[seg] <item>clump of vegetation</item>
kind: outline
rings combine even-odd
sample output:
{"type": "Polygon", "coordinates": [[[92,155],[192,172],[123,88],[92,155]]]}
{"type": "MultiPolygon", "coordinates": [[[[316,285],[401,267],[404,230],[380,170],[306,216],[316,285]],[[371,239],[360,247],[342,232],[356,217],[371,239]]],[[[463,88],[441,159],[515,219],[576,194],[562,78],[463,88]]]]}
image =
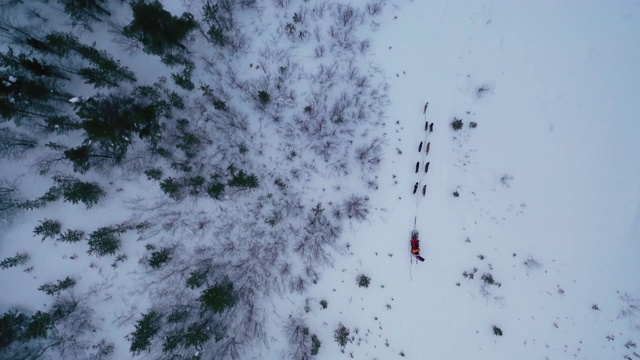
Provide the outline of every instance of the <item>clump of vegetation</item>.
{"type": "Polygon", "coordinates": [[[452,193],[453,195],[453,196],[457,198],[457,196],[458,198],[460,194],[459,194],[458,190],[456,190],[452,193]]]}
{"type": "Polygon", "coordinates": [[[492,330],[493,328],[493,334],[497,336],[502,336],[503,334],[502,330],[498,327],[494,325],[493,324],[492,330]]]}
{"type": "Polygon", "coordinates": [[[161,267],[166,263],[171,260],[171,249],[167,248],[162,248],[161,250],[152,252],[150,258],[148,259],[148,263],[151,268],[157,269],[161,267]]]}
{"type": "Polygon", "coordinates": [[[477,122],[473,122],[473,121],[469,123],[469,127],[472,128],[474,128],[474,130],[477,126],[478,125],[477,122]]]}
{"type": "Polygon", "coordinates": [[[451,123],[450,126],[451,126],[453,130],[457,131],[462,129],[464,125],[463,120],[454,117],[454,119],[451,123]]]}
{"type": "Polygon", "coordinates": [[[508,174],[504,174],[500,179],[500,183],[504,186],[508,188],[512,187],[511,186],[511,183],[514,178],[512,175],[508,174]]]}
{"type": "Polygon", "coordinates": [[[265,105],[269,103],[271,99],[271,98],[268,92],[264,91],[259,91],[258,96],[258,98],[261,104],[265,105]]]}
{"type": "Polygon", "coordinates": [[[370,284],[371,278],[363,274],[357,276],[356,281],[359,287],[361,287],[368,288],[370,284]]]}
{"type": "Polygon", "coordinates": [[[527,269],[532,270],[536,270],[541,268],[542,266],[541,262],[532,256],[528,256],[523,262],[524,265],[527,269]]]}
{"type": "Polygon", "coordinates": [[[483,84],[483,85],[477,87],[475,91],[475,94],[477,98],[481,98],[485,96],[487,94],[492,93],[492,89],[491,85],[487,84],[483,84]]]}
{"type": "Polygon", "coordinates": [[[318,335],[313,334],[311,337],[311,354],[312,356],[316,356],[318,353],[321,346],[321,343],[317,336],[318,335]]]}
{"type": "Polygon", "coordinates": [[[340,323],[336,329],[334,331],[334,338],[338,345],[344,348],[347,344],[351,341],[349,337],[350,335],[350,330],[341,323],[340,323]]]}
{"type": "Polygon", "coordinates": [[[324,299],[320,301],[320,306],[321,304],[322,309],[327,309],[328,305],[328,304],[327,300],[324,300],[324,299]]]}

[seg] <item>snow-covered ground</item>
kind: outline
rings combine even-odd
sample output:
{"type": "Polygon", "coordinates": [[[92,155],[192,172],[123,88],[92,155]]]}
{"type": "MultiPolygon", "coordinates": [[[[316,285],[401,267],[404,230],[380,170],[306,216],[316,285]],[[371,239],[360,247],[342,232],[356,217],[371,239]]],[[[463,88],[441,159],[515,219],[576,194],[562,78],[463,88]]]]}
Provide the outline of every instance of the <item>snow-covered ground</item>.
{"type": "MultiPolygon", "coordinates": [[[[317,299],[328,299],[328,309],[315,311],[315,326],[324,327],[323,344],[332,341],[330,331],[341,322],[357,333],[344,352],[360,359],[397,359],[402,351],[408,359],[606,359],[637,358],[640,352],[630,344],[640,342],[640,319],[619,316],[629,306],[621,297],[639,298],[640,133],[638,93],[640,53],[640,5],[632,2],[486,2],[432,1],[403,4],[386,13],[380,32],[375,35],[375,51],[391,85],[387,136],[389,141],[380,189],[371,199],[380,210],[375,218],[350,234],[352,256],[326,274],[313,291],[317,299]],[[434,132],[430,134],[429,172],[425,176],[413,174],[425,121],[434,122],[434,132]],[[408,239],[416,216],[425,263],[411,264],[408,239]],[[354,280],[360,272],[370,276],[373,284],[367,289],[357,287],[354,280]],[[502,286],[483,285],[482,274],[491,274],[502,286]],[[464,120],[464,129],[454,132],[449,125],[454,117],[464,120]],[[415,181],[420,181],[418,195],[411,194],[415,181]],[[503,331],[502,337],[493,335],[494,324],[503,331]],[[419,194],[424,183],[429,186],[425,197],[419,194]],[[478,269],[472,280],[462,275],[478,269]],[[425,118],[422,113],[424,102],[430,102],[425,118]],[[476,92],[483,87],[489,90],[481,96],[476,92]],[[477,128],[468,128],[469,122],[477,122],[477,128]]],[[[338,346],[331,344],[321,358],[339,358],[338,346]]]]}
{"type": "MultiPolygon", "coordinates": [[[[262,11],[250,22],[256,41],[227,68],[252,87],[257,82],[275,93],[274,78],[284,58],[289,68],[279,71],[285,91],[291,90],[302,101],[315,101],[312,90],[327,96],[326,107],[343,88],[353,92],[355,82],[326,86],[312,77],[322,63],[341,62],[335,79],[346,79],[348,61],[370,81],[364,89],[377,89],[381,69],[389,88],[384,130],[377,126],[376,110],[385,106],[383,93],[365,121],[347,130],[353,132],[341,146],[350,157],[329,156],[332,165],[325,165],[314,151],[313,138],[282,133],[275,115],[300,116],[302,105],[279,97],[278,108],[252,105],[250,96],[225,82],[230,106],[249,119],[249,130],[228,142],[251,139],[251,159],[242,163],[260,174],[264,187],[247,196],[231,194],[233,200],[188,199],[171,207],[155,182],[132,172],[87,175],[107,188],[108,198],[90,210],[60,202],[19,214],[0,236],[0,260],[28,250],[32,260],[23,267],[0,270],[0,310],[49,311],[52,299],[37,287],[71,275],[79,282],[73,290],[89,307],[97,335],[88,336],[93,342],[103,337],[116,345],[112,359],[132,358],[126,338],[143,312],[183,301],[170,296],[198,296],[175,285],[188,275],[172,271],[182,266],[190,272],[200,255],[192,249],[214,248],[218,224],[227,221],[232,231],[227,237],[243,240],[242,225],[255,221],[257,231],[266,228],[265,240],[273,234],[262,217],[280,205],[274,178],[288,182],[291,198],[302,207],[280,222],[292,225],[281,239],[291,250],[304,233],[298,229],[318,201],[330,212],[352,192],[367,195],[372,208],[366,222],[344,221],[341,249],[331,268],[317,267],[319,279],[311,286],[315,273],[304,279],[309,286],[302,294],[292,288],[293,275],[282,275],[283,288],[264,296],[259,289],[257,312],[267,320],[265,341],[255,341],[240,353],[241,359],[290,359],[290,335],[284,328],[290,318],[299,318],[322,343],[316,359],[633,359],[640,356],[640,263],[640,123],[640,90],[640,3],[630,1],[546,2],[482,1],[417,1],[387,2],[380,15],[365,16],[357,31],[370,39],[371,49],[355,56],[341,49],[318,58],[312,35],[317,24],[325,35],[333,18],[310,11],[298,26],[308,33],[286,39],[282,28],[307,2],[274,1],[260,4],[262,11]],[[34,225],[46,218],[62,219],[63,228],[91,230],[137,218],[156,220],[154,230],[163,228],[172,209],[181,212],[171,233],[146,235],[140,242],[136,233],[123,234],[124,262],[87,255],[85,247],[32,237],[34,225]],[[383,166],[377,173],[360,175],[351,154],[355,146],[384,143],[383,166]],[[146,244],[175,245],[180,243],[168,268],[149,270],[146,244]],[[409,237],[412,229],[419,230],[424,263],[416,263],[410,254],[409,237]],[[350,342],[341,348],[333,338],[339,323],[350,329],[350,342]],[[372,279],[368,288],[358,286],[355,279],[362,274],[372,279]],[[461,118],[464,128],[454,132],[450,123],[461,118]],[[296,161],[286,158],[291,148],[299,153],[296,161]],[[346,164],[348,176],[339,174],[340,164],[346,164]],[[385,142],[375,142],[377,133],[384,133],[385,142]],[[433,132],[425,132],[425,121],[433,125],[433,132]],[[291,170],[300,170],[300,178],[293,177],[291,170]],[[285,11],[277,4],[290,4],[285,11]]],[[[51,184],[47,177],[32,176],[29,160],[20,165],[2,160],[1,178],[17,180],[25,199],[41,196],[51,184]]],[[[136,56],[116,55],[138,75],[141,83],[154,83],[168,69],[153,57],[139,52],[136,56]]],[[[173,14],[200,10],[193,2],[162,1],[173,14]]],[[[300,255],[292,251],[280,260],[302,273],[300,255]]],[[[110,8],[122,24],[131,20],[127,5],[110,8]]],[[[214,83],[227,75],[214,75],[215,65],[197,81],[214,83]]],[[[264,243],[261,237],[248,244],[234,244],[249,254],[264,243]]],[[[194,106],[194,129],[211,132],[194,106]]],[[[119,53],[110,36],[99,38],[98,46],[119,53]]],[[[211,44],[194,41],[191,51],[206,54],[211,44]]],[[[200,93],[178,91],[198,106],[200,93]]],[[[87,85],[77,84],[75,95],[91,95],[87,85]]],[[[249,270],[262,266],[262,253],[256,252],[256,263],[249,270]]],[[[197,353],[204,359],[215,358],[215,353],[197,353]]],[[[161,359],[158,349],[145,357],[161,359]]],[[[95,38],[90,32],[81,32],[88,42],[95,38]]]]}

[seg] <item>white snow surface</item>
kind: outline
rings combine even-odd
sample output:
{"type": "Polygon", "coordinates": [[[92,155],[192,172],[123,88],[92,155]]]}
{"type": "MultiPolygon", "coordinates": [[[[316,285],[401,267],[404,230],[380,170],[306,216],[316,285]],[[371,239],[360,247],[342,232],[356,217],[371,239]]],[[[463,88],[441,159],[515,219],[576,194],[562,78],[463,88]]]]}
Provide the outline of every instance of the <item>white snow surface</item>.
{"type": "MultiPolygon", "coordinates": [[[[322,270],[319,281],[305,294],[275,296],[267,344],[258,343],[247,359],[281,359],[288,344],[281,327],[291,313],[301,315],[322,343],[317,359],[621,359],[640,357],[640,350],[629,343],[640,343],[640,263],[640,133],[638,87],[640,80],[640,3],[628,1],[538,2],[492,1],[404,1],[385,5],[379,28],[371,33],[373,64],[383,70],[390,86],[384,164],[378,176],[378,190],[367,193],[374,208],[367,222],[352,225],[344,234],[348,255],[335,257],[334,267],[322,270]],[[409,234],[414,228],[419,231],[424,262],[415,264],[409,251],[409,234]],[[340,322],[349,328],[354,339],[342,349],[332,337],[340,322]],[[369,288],[358,287],[355,278],[362,273],[372,278],[369,288]],[[411,193],[415,183],[428,186],[426,196],[411,193]],[[449,126],[454,117],[464,121],[464,128],[456,132],[449,126]],[[419,142],[431,142],[429,155],[418,153],[419,142]],[[489,273],[500,285],[484,285],[482,276],[489,273]],[[424,121],[435,124],[433,133],[424,132],[424,121]],[[493,325],[502,329],[502,336],[493,335],[493,325]],[[431,164],[427,175],[422,170],[426,160],[431,164]],[[326,300],[329,306],[322,310],[319,301],[326,300]],[[422,169],[413,173],[418,160],[422,169]],[[478,97],[479,87],[487,90],[478,97]]],[[[87,270],[76,276],[80,294],[100,287],[110,289],[90,302],[100,317],[99,330],[117,344],[113,359],[131,358],[125,336],[133,330],[133,323],[114,320],[146,312],[150,301],[134,285],[144,275],[136,261],[145,251],[133,234],[123,235],[123,246],[130,259],[113,269],[89,267],[95,261],[73,245],[27,237],[39,220],[63,214],[65,230],[123,222],[132,214],[121,206],[141,194],[154,198],[162,196],[153,183],[122,175],[109,188],[126,188],[89,211],[59,203],[21,215],[0,237],[0,260],[29,247],[34,274],[14,268],[0,271],[0,308],[47,309],[51,298],[35,289],[44,283],[61,279],[80,268],[87,270]],[[65,260],[77,252],[81,257],[74,263],[65,260]]],[[[50,184],[40,179],[28,179],[21,185],[28,198],[39,196],[50,184]]],[[[152,74],[164,65],[126,64],[152,74]]],[[[164,1],[173,13],[180,13],[178,2],[164,1]]],[[[2,168],[4,177],[24,170],[2,168]]],[[[263,166],[278,168],[277,160],[263,166]]],[[[194,214],[203,205],[193,203],[194,214]]]]}
{"type": "MultiPolygon", "coordinates": [[[[350,239],[352,257],[327,273],[314,290],[316,299],[327,298],[328,310],[317,310],[316,326],[334,329],[339,322],[359,331],[344,352],[357,358],[396,359],[402,351],[407,359],[616,359],[637,357],[638,350],[628,343],[640,341],[639,320],[620,316],[624,294],[639,294],[640,135],[638,92],[640,53],[640,6],[631,2],[485,2],[431,1],[391,6],[373,47],[391,85],[388,130],[391,139],[379,191],[371,197],[380,210],[376,218],[354,231],[350,239]],[[434,122],[434,133],[428,133],[430,170],[426,175],[413,174],[425,121],[434,122]],[[412,264],[408,239],[416,216],[425,263],[412,264]],[[371,288],[356,288],[354,277],[362,272],[372,278],[371,288]],[[429,186],[426,197],[410,194],[416,181],[429,186]],[[481,275],[490,273],[502,286],[482,286],[481,275]],[[449,125],[454,117],[463,119],[465,128],[455,133],[449,125]],[[527,259],[538,260],[540,268],[524,266],[527,259]],[[482,97],[475,96],[478,87],[490,89],[482,97]],[[493,325],[503,330],[503,336],[493,336],[493,325]],[[506,187],[500,180],[506,174],[513,178],[506,187]],[[462,275],[478,269],[473,281],[462,275]],[[422,114],[424,102],[430,102],[425,118],[422,114]],[[477,129],[468,128],[469,122],[477,122],[477,129]]],[[[333,343],[321,357],[327,359],[344,357],[333,343]]],[[[323,344],[333,342],[327,330],[322,337],[323,344]]]]}

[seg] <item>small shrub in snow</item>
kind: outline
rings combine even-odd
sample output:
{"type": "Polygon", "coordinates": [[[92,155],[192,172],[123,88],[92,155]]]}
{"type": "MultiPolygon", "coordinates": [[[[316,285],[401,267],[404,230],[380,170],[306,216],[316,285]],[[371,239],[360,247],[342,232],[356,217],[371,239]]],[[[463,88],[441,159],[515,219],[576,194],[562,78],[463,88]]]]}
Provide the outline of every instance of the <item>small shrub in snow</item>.
{"type": "Polygon", "coordinates": [[[311,337],[311,354],[312,356],[316,356],[318,353],[321,346],[321,343],[317,336],[318,335],[313,334],[311,337]]]}
{"type": "Polygon", "coordinates": [[[269,93],[265,91],[259,91],[258,94],[258,98],[261,104],[265,105],[269,103],[271,99],[269,93]]]}
{"type": "Polygon", "coordinates": [[[370,284],[371,278],[363,274],[360,274],[356,279],[356,281],[359,287],[363,287],[368,288],[370,284]]]}
{"type": "Polygon", "coordinates": [[[475,91],[475,94],[477,98],[481,98],[487,94],[492,93],[492,89],[491,85],[487,84],[483,84],[483,85],[477,87],[475,91]]]}
{"type": "Polygon", "coordinates": [[[350,335],[350,330],[341,323],[340,323],[336,329],[334,331],[334,338],[338,345],[344,348],[351,340],[349,337],[350,335]]]}
{"type": "Polygon", "coordinates": [[[38,290],[45,292],[48,295],[58,295],[64,290],[71,288],[77,284],[75,280],[67,276],[64,280],[59,280],[55,283],[48,283],[38,287],[38,290]]]}
{"type": "Polygon", "coordinates": [[[33,231],[34,235],[42,236],[42,241],[48,238],[55,238],[56,235],[60,234],[61,230],[61,223],[56,220],[45,219],[45,220],[40,221],[40,225],[36,226],[33,231]]]}
{"type": "Polygon", "coordinates": [[[498,327],[494,325],[492,328],[493,330],[493,334],[497,336],[502,336],[503,334],[502,330],[498,327]]]}
{"type": "Polygon", "coordinates": [[[512,187],[511,186],[511,183],[514,178],[513,176],[508,174],[504,174],[500,179],[500,183],[504,186],[508,188],[512,187]]]}
{"type": "Polygon", "coordinates": [[[0,262],[0,268],[5,269],[25,264],[30,258],[30,256],[26,253],[16,253],[16,255],[15,256],[6,258],[1,261],[0,262]]]}
{"type": "Polygon", "coordinates": [[[328,305],[328,302],[326,300],[322,300],[321,299],[320,304],[322,308],[323,309],[327,309],[328,305]]]}
{"type": "Polygon", "coordinates": [[[477,122],[470,122],[469,125],[470,128],[476,128],[477,126],[477,122]]]}
{"type": "Polygon", "coordinates": [[[453,196],[455,197],[459,197],[460,194],[459,194],[458,190],[456,190],[453,192],[453,196]]]}
{"type": "Polygon", "coordinates": [[[451,123],[450,126],[451,126],[453,130],[457,131],[462,129],[464,125],[463,120],[454,117],[454,119],[451,123]]]}
{"type": "Polygon", "coordinates": [[[528,269],[533,270],[541,269],[542,265],[539,260],[538,260],[532,256],[528,256],[523,262],[524,266],[528,269]]]}
{"type": "Polygon", "coordinates": [[[491,273],[486,273],[482,275],[481,278],[484,282],[484,283],[488,285],[492,285],[496,284],[496,283],[491,273]]]}

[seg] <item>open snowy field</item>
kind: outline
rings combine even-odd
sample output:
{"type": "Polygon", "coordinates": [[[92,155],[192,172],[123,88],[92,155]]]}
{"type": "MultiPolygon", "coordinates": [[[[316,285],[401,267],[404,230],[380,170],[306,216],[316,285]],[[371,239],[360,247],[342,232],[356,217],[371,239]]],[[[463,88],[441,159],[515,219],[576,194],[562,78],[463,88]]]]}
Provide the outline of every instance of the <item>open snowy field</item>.
{"type": "MultiPolygon", "coordinates": [[[[391,105],[387,125],[388,148],[379,191],[371,199],[381,210],[371,222],[354,230],[351,241],[353,257],[326,275],[313,292],[329,301],[329,309],[318,312],[317,323],[333,330],[338,320],[350,328],[356,339],[344,349],[355,358],[395,359],[402,352],[409,359],[607,359],[638,358],[639,319],[624,312],[630,308],[638,315],[640,232],[640,133],[638,92],[640,53],[640,5],[633,2],[441,2],[405,3],[390,10],[375,41],[375,53],[389,80],[391,105]],[[408,240],[416,216],[425,263],[411,264],[408,240]],[[417,153],[425,122],[434,123],[434,132],[427,135],[432,148],[426,157],[417,153]],[[353,278],[361,272],[372,278],[369,289],[355,287],[353,278]],[[413,174],[416,161],[430,161],[428,174],[413,174]],[[456,118],[464,120],[463,128],[455,132],[449,124],[456,118]],[[487,284],[481,277],[489,273],[501,286],[487,284]],[[418,195],[411,194],[415,181],[419,182],[418,195]],[[500,337],[493,334],[493,325],[503,330],[500,337]],[[422,112],[426,100],[430,103],[425,117],[422,112]],[[428,185],[426,196],[419,194],[424,184],[428,185]]],[[[335,346],[327,358],[339,358],[335,346]]]]}
{"type": "Polygon", "coordinates": [[[3,0],[0,30],[2,109],[0,128],[0,353],[1,359],[350,359],[640,359],[640,101],[640,4],[636,1],[290,1],[89,1],[78,11],[66,1],[26,2],[3,0]],[[423,263],[411,256],[410,231],[418,230],[423,263]]]}

